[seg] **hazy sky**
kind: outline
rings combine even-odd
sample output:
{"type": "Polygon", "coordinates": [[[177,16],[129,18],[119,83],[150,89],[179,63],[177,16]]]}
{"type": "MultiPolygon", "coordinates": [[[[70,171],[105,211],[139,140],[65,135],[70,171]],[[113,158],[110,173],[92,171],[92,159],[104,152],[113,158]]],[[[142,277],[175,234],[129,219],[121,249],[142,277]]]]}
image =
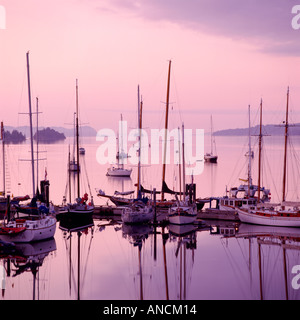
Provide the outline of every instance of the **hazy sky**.
{"type": "Polygon", "coordinates": [[[137,85],[139,84],[144,103],[144,123],[157,128],[162,126],[165,104],[168,61],[172,59],[171,90],[171,118],[174,114],[175,123],[184,121],[188,127],[209,129],[209,120],[212,113],[216,130],[233,127],[245,127],[247,123],[247,106],[252,105],[253,115],[257,112],[261,97],[264,101],[264,123],[276,123],[284,119],[284,113],[287,87],[290,85],[292,118],[293,122],[300,122],[300,29],[292,28],[292,19],[298,20],[292,9],[300,1],[286,0],[90,0],[0,0],[1,12],[5,11],[6,29],[0,29],[0,92],[1,120],[6,125],[24,125],[28,122],[25,116],[17,113],[28,111],[26,68],[26,52],[30,51],[31,80],[33,106],[37,95],[40,102],[41,124],[45,126],[63,125],[72,121],[75,108],[75,79],[79,80],[79,103],[81,120],[97,129],[115,126],[121,114],[131,123],[136,119],[137,100],[137,85]]]}

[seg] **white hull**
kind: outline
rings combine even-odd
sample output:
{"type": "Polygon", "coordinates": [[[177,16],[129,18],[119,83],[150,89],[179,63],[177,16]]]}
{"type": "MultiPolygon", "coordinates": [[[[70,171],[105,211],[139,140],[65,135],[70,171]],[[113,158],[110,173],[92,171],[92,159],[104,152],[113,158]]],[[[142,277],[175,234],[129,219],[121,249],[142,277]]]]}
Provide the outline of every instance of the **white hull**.
{"type": "Polygon", "coordinates": [[[122,221],[125,223],[129,224],[142,223],[146,223],[152,220],[153,218],[153,212],[142,212],[144,213],[136,212],[123,212],[122,215],[122,221]]]}
{"type": "Polygon", "coordinates": [[[130,169],[114,168],[109,168],[107,172],[108,177],[109,176],[120,177],[130,177],[132,170],[130,169]]]}
{"type": "Polygon", "coordinates": [[[237,210],[235,207],[227,206],[219,204],[219,209],[223,211],[229,211],[236,212],[237,210]]]}
{"type": "Polygon", "coordinates": [[[88,214],[92,214],[94,211],[94,205],[90,205],[82,203],[75,203],[71,204],[67,204],[64,209],[65,210],[61,210],[62,213],[63,211],[76,214],[76,213],[80,214],[84,214],[84,213],[88,214]]]}
{"type": "Polygon", "coordinates": [[[255,237],[259,236],[264,237],[262,236],[279,237],[283,237],[300,238],[300,228],[283,227],[277,226],[273,226],[257,225],[251,224],[241,223],[238,228],[238,233],[237,231],[236,237],[255,237]]]}
{"type": "Polygon", "coordinates": [[[294,216],[296,217],[291,216],[287,217],[288,216],[280,216],[276,214],[268,215],[264,216],[256,213],[247,212],[246,210],[238,209],[237,209],[239,217],[239,219],[243,222],[252,224],[263,225],[273,226],[292,227],[300,227],[300,216],[294,216]]]}
{"type": "Polygon", "coordinates": [[[187,224],[191,224],[195,222],[197,218],[197,213],[196,206],[190,207],[182,206],[176,207],[178,206],[174,207],[169,208],[169,223],[174,224],[180,225],[187,224]]]}
{"type": "MultiPolygon", "coordinates": [[[[20,233],[16,234],[10,234],[0,235],[0,239],[4,241],[11,242],[30,242],[39,241],[51,238],[54,236],[56,229],[56,218],[51,216],[47,216],[37,220],[26,220],[26,230],[20,233]]],[[[13,227],[13,222],[11,222],[13,227]]]]}
{"type": "Polygon", "coordinates": [[[196,231],[198,227],[193,224],[170,224],[169,227],[169,231],[172,235],[179,236],[184,236],[196,231]]]}
{"type": "Polygon", "coordinates": [[[134,204],[133,205],[128,207],[124,207],[124,209],[121,215],[121,218],[124,223],[129,224],[133,224],[146,223],[150,221],[154,218],[154,214],[152,206],[138,206],[134,204]]]}

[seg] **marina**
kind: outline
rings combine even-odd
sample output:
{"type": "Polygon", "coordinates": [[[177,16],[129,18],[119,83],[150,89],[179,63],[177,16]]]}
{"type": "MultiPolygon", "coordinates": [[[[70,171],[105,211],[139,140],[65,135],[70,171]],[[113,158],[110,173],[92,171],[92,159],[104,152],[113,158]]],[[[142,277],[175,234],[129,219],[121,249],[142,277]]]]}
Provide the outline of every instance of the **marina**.
{"type": "MultiPolygon", "coordinates": [[[[201,316],[208,306],[200,300],[300,300],[300,79],[297,67],[300,63],[300,6],[286,1],[276,1],[271,5],[263,1],[190,1],[93,0],[89,1],[3,0],[0,6],[0,116],[0,297],[6,313],[12,311],[10,302],[35,300],[62,301],[66,308],[47,308],[54,315],[71,317],[85,311],[88,315],[129,317],[154,315],[201,316]]],[[[29,307],[31,314],[38,309],[29,307]]]]}
{"type": "MultiPolygon", "coordinates": [[[[216,164],[206,164],[202,175],[194,178],[196,186],[196,198],[202,198],[205,206],[198,211],[196,221],[192,224],[177,226],[168,223],[168,209],[157,209],[157,223],[150,223],[139,225],[127,225],[122,222],[121,215],[123,208],[115,205],[107,197],[98,197],[99,182],[107,194],[113,194],[115,190],[129,190],[134,187],[137,172],[134,166],[131,178],[119,178],[106,176],[106,167],[98,164],[95,155],[98,145],[94,139],[82,137],[86,151],[83,164],[89,164],[90,185],[97,186],[92,192],[95,204],[92,221],[86,222],[86,226],[71,226],[57,221],[56,232],[52,239],[30,243],[17,243],[14,248],[3,248],[1,262],[5,272],[5,289],[2,295],[3,300],[19,299],[108,300],[128,299],[139,300],[158,299],[162,300],[235,299],[300,299],[299,290],[295,289],[296,274],[292,272],[294,266],[300,263],[300,229],[249,225],[240,222],[236,214],[232,212],[215,212],[213,198],[210,203],[208,199],[223,195],[225,182],[231,179],[230,171],[233,153],[238,159],[246,137],[218,137],[220,161],[216,164]],[[186,259],[185,270],[179,265],[186,259]],[[265,266],[274,264],[271,270],[265,266]],[[223,277],[218,276],[221,268],[223,277]],[[112,290],[117,284],[118,290],[112,290]]],[[[58,162],[57,154],[62,154],[62,158],[68,159],[68,140],[57,144],[47,145],[48,166],[47,171],[50,184],[49,196],[55,205],[60,205],[65,186],[55,180],[64,176],[67,183],[66,161],[58,162]]],[[[161,165],[142,168],[142,184],[159,185],[160,179],[155,178],[161,170],[161,165]]],[[[266,147],[272,153],[280,152],[281,137],[270,137],[266,147]]],[[[172,181],[172,172],[179,170],[176,164],[170,166],[166,172],[166,181],[172,181]]],[[[21,148],[27,154],[28,144],[16,146],[11,145],[9,151],[19,153],[21,148]]],[[[21,193],[25,185],[12,182],[11,185],[21,193]]],[[[76,185],[76,180],[73,174],[71,181],[76,185]]]]}

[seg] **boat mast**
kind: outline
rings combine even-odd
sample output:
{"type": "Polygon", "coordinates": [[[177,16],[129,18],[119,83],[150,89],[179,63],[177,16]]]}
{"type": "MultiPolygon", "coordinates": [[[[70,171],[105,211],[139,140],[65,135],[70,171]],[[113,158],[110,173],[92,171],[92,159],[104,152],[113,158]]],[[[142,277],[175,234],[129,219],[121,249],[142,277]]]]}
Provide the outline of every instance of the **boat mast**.
{"type": "Polygon", "coordinates": [[[210,140],[211,148],[211,155],[213,155],[213,144],[212,129],[212,114],[210,117],[210,129],[211,133],[210,131],[211,140],[210,138],[211,142],[210,140]]]}
{"type": "Polygon", "coordinates": [[[118,169],[120,166],[120,156],[122,157],[121,160],[121,168],[124,169],[123,154],[123,122],[122,113],[121,115],[121,134],[119,139],[118,150],[118,169]]]}
{"type": "Polygon", "coordinates": [[[169,103],[170,84],[171,63],[171,60],[169,61],[168,80],[167,87],[166,106],[165,127],[165,132],[164,151],[163,167],[162,180],[162,184],[161,199],[163,202],[164,198],[164,194],[163,187],[165,180],[166,164],[166,160],[167,142],[167,137],[168,121],[169,103]]]}
{"type": "Polygon", "coordinates": [[[79,170],[80,172],[79,165],[79,132],[78,115],[78,79],[76,79],[76,144],[77,162],[77,195],[79,199],[80,197],[80,181],[79,170]]]}
{"type": "Polygon", "coordinates": [[[287,97],[286,112],[285,131],[285,136],[284,155],[284,160],[283,175],[283,179],[282,198],[282,202],[286,201],[285,200],[286,186],[286,179],[287,155],[287,149],[288,131],[288,125],[289,127],[288,121],[288,117],[289,99],[289,88],[288,86],[287,93],[287,97]]]}
{"type": "Polygon", "coordinates": [[[142,116],[143,102],[141,98],[141,100],[139,110],[139,142],[138,165],[138,174],[137,191],[137,198],[139,198],[140,194],[139,195],[140,189],[141,171],[141,137],[142,131],[141,133],[142,127],[142,116]]]}
{"type": "Polygon", "coordinates": [[[261,159],[262,141],[262,100],[261,98],[260,109],[260,124],[259,141],[259,147],[258,170],[258,200],[256,201],[260,202],[260,195],[261,177],[261,159]]]}
{"type": "Polygon", "coordinates": [[[183,179],[182,178],[183,182],[183,201],[185,201],[186,192],[185,177],[185,156],[184,152],[185,154],[184,141],[184,125],[182,122],[182,167],[183,175],[182,173],[183,179]]]}
{"type": "Polygon", "coordinates": [[[182,200],[182,193],[181,190],[182,191],[181,187],[182,189],[181,174],[181,156],[180,139],[180,129],[178,126],[178,157],[179,173],[179,186],[180,190],[179,189],[180,196],[180,200],[182,200]]]}
{"type": "Polygon", "coordinates": [[[30,127],[30,131],[31,149],[31,157],[32,175],[32,182],[33,192],[33,196],[35,196],[35,186],[34,167],[34,160],[33,141],[33,137],[32,118],[31,101],[31,97],[30,78],[29,57],[29,53],[28,51],[26,55],[27,59],[27,72],[28,90],[29,108],[29,113],[30,127]]]}
{"type": "Polygon", "coordinates": [[[69,190],[69,201],[71,204],[71,197],[72,199],[71,194],[71,165],[70,158],[71,160],[70,149],[70,144],[69,146],[68,162],[68,174],[69,190]]]}
{"type": "Polygon", "coordinates": [[[3,159],[3,197],[5,197],[5,190],[6,192],[5,187],[6,187],[5,184],[5,144],[4,133],[4,129],[3,122],[1,122],[1,133],[2,147],[3,155],[2,153],[3,159]]]}
{"type": "Polygon", "coordinates": [[[251,167],[251,135],[251,129],[250,112],[250,105],[248,106],[249,122],[249,133],[248,131],[249,139],[249,148],[248,155],[249,159],[248,162],[248,198],[250,195],[250,188],[252,185],[251,167]]]}
{"type": "Polygon", "coordinates": [[[36,138],[36,147],[37,151],[36,152],[37,156],[36,167],[36,171],[37,177],[36,176],[37,185],[37,189],[38,187],[38,183],[39,179],[38,181],[39,164],[38,157],[39,159],[39,148],[38,150],[39,144],[39,140],[38,127],[39,129],[38,124],[38,97],[36,97],[36,107],[37,121],[36,138]]]}

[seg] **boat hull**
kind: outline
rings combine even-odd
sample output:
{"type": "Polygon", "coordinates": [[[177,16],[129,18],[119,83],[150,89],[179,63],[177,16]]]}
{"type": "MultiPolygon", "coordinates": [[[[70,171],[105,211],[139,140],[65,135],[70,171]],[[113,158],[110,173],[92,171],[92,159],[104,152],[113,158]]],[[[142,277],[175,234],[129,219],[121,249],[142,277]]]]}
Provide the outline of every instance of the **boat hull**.
{"type": "Polygon", "coordinates": [[[277,214],[272,214],[264,215],[256,213],[247,212],[246,210],[238,209],[237,210],[238,214],[241,221],[245,223],[261,225],[275,226],[288,227],[300,227],[300,216],[294,216],[296,217],[290,216],[281,216],[277,214]]]}
{"type": "Polygon", "coordinates": [[[48,216],[47,218],[41,219],[37,221],[33,220],[34,221],[27,221],[26,224],[28,227],[24,231],[15,233],[13,231],[9,234],[1,234],[0,239],[7,242],[31,242],[45,240],[54,237],[56,229],[56,220],[53,216],[48,216]]]}
{"type": "Polygon", "coordinates": [[[210,155],[209,156],[205,155],[204,158],[205,162],[212,163],[217,163],[218,156],[214,156],[210,155]]]}
{"type": "Polygon", "coordinates": [[[153,206],[147,206],[143,204],[137,204],[135,203],[128,207],[124,207],[124,209],[121,215],[122,222],[126,224],[138,224],[147,223],[154,219],[154,211],[152,207],[153,206]]]}
{"type": "Polygon", "coordinates": [[[59,227],[61,230],[68,231],[78,231],[90,227],[94,226],[94,223],[92,213],[84,213],[86,214],[80,213],[82,214],[66,212],[65,213],[61,213],[59,219],[59,227]]]}
{"type": "Polygon", "coordinates": [[[116,168],[114,169],[108,169],[107,174],[107,176],[118,177],[130,177],[132,170],[126,169],[120,169],[116,168]]]}
{"type": "Polygon", "coordinates": [[[197,211],[195,206],[191,207],[178,207],[173,207],[169,209],[169,213],[168,217],[169,219],[169,223],[178,225],[191,224],[195,222],[197,218],[197,211]]]}
{"type": "Polygon", "coordinates": [[[136,212],[125,212],[125,209],[122,214],[122,222],[124,222],[126,224],[135,224],[146,223],[150,222],[153,218],[154,216],[153,212],[140,213],[136,212]]]}

